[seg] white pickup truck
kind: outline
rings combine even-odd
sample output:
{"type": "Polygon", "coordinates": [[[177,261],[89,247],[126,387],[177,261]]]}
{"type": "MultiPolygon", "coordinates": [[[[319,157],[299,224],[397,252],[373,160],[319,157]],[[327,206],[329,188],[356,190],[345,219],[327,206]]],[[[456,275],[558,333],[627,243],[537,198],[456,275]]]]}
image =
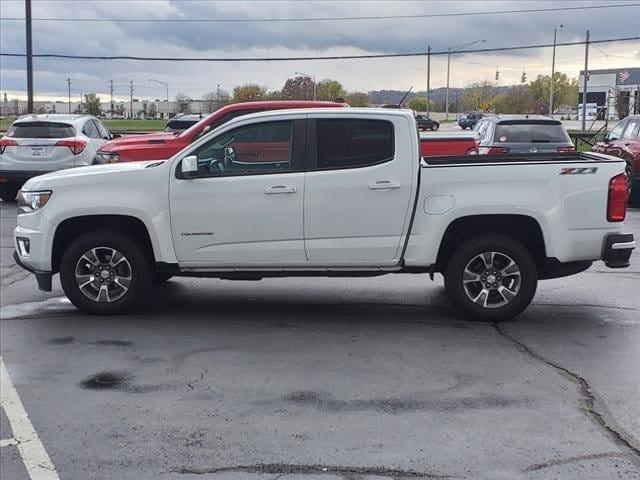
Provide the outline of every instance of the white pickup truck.
{"type": "Polygon", "coordinates": [[[464,314],[478,320],[501,321],[519,314],[533,299],[538,280],[575,274],[601,259],[611,268],[628,267],[635,238],[623,229],[628,190],[624,160],[598,154],[445,157],[420,159],[418,130],[411,111],[354,108],[274,111],[242,116],[214,130],[168,160],[85,167],[43,175],[29,180],[19,195],[19,211],[15,237],[17,263],[36,274],[40,289],[51,290],[51,276],[59,271],[64,292],[79,309],[96,314],[121,313],[143,298],[153,284],[174,275],[242,279],[282,276],[368,276],[398,273],[442,273],[451,302],[464,314]]]}

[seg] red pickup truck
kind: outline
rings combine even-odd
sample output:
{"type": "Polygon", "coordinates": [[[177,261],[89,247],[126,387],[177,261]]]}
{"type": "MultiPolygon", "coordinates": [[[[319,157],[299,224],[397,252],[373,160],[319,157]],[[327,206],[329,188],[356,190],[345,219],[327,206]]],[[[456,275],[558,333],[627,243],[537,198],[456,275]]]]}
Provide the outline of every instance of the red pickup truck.
{"type": "Polygon", "coordinates": [[[619,122],[607,135],[603,142],[599,142],[593,147],[593,151],[610,155],[625,159],[627,163],[626,170],[630,189],[629,202],[633,204],[640,204],[640,115],[632,115],[619,122]]]}
{"type": "MultiPolygon", "coordinates": [[[[323,108],[348,107],[343,103],[320,101],[262,101],[232,104],[219,109],[183,132],[165,132],[154,134],[125,136],[110,141],[104,144],[97,153],[94,162],[98,164],[168,159],[207,132],[212,130],[238,116],[269,110],[304,108],[323,108]]],[[[421,134],[421,156],[439,156],[472,154],[477,153],[477,141],[475,135],[471,133],[450,132],[452,133],[435,133],[421,134]]]]}
{"type": "Polygon", "coordinates": [[[346,107],[346,104],[326,101],[261,101],[232,104],[221,108],[203,119],[183,132],[167,132],[145,135],[134,135],[122,137],[112,140],[103,145],[97,153],[94,163],[111,163],[168,159],[187,146],[202,135],[238,116],[262,111],[271,110],[302,108],[319,108],[346,107]]]}

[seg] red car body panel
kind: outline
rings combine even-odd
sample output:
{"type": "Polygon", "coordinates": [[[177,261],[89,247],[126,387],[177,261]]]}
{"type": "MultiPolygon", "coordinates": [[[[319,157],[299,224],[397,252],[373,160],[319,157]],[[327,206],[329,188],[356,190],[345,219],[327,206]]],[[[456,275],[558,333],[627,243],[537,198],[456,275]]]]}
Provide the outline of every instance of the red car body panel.
{"type": "Polygon", "coordinates": [[[622,134],[623,136],[617,139],[603,142],[599,142],[593,147],[593,151],[610,155],[625,159],[633,165],[633,170],[636,175],[640,175],[640,129],[638,126],[640,123],[640,115],[628,116],[625,120],[627,124],[622,134]]]}
{"type": "Polygon", "coordinates": [[[477,136],[473,133],[451,132],[452,133],[440,134],[428,133],[420,136],[420,140],[421,156],[457,156],[477,153],[477,149],[479,140],[477,136]]]}
{"type": "Polygon", "coordinates": [[[342,108],[348,106],[343,103],[320,101],[265,101],[261,102],[248,102],[228,105],[211,114],[180,134],[166,133],[127,136],[109,141],[100,148],[100,152],[119,154],[118,162],[144,161],[151,160],[160,160],[169,158],[187,146],[200,136],[205,126],[213,129],[240,115],[270,110],[305,108],[342,108]]]}

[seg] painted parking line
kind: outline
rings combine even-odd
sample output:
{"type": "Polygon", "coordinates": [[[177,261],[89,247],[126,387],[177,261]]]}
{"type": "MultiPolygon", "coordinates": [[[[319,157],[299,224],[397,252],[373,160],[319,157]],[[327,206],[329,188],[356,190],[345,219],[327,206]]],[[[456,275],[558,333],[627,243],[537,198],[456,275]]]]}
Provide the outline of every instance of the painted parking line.
{"type": "Polygon", "coordinates": [[[2,387],[0,391],[0,404],[4,410],[8,419],[13,433],[15,442],[31,480],[59,480],[59,477],[24,408],[0,356],[0,383],[2,387]]]}
{"type": "Polygon", "coordinates": [[[0,442],[0,448],[11,446],[15,446],[17,445],[17,441],[13,438],[8,438],[10,439],[1,439],[0,442]]]}

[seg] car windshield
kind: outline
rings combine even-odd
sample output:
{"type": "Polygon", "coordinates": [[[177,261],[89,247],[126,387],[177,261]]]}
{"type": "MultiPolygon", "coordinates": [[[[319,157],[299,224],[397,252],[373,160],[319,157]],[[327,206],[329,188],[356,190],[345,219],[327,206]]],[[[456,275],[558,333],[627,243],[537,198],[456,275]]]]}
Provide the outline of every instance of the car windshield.
{"type": "Polygon", "coordinates": [[[62,123],[44,122],[37,122],[26,122],[14,123],[9,129],[6,134],[8,137],[19,138],[65,138],[75,136],[75,128],[71,125],[62,123]]]}
{"type": "Polygon", "coordinates": [[[196,124],[200,120],[170,120],[165,127],[165,131],[169,132],[176,131],[180,131],[185,130],[196,124]]]}
{"type": "Polygon", "coordinates": [[[558,122],[549,121],[543,122],[521,122],[515,123],[507,122],[498,124],[495,131],[494,140],[500,143],[566,143],[571,141],[564,127],[558,122]]]}

